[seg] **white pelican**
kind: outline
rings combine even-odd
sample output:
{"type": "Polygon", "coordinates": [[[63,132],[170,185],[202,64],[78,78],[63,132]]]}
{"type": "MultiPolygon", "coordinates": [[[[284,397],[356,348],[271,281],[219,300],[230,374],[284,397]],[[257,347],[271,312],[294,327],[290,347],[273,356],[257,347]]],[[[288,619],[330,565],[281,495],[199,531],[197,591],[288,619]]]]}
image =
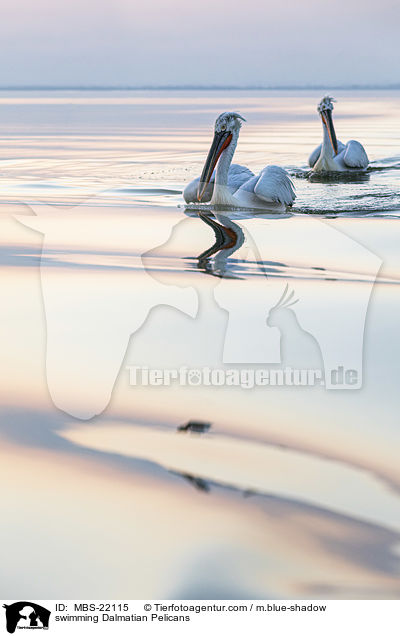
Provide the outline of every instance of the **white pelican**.
{"type": "Polygon", "coordinates": [[[269,209],[278,212],[285,211],[288,206],[292,205],[295,198],[294,187],[290,178],[283,168],[273,165],[265,167],[256,177],[248,168],[231,163],[238,140],[241,123],[245,119],[236,112],[227,112],[222,114],[216,119],[213,141],[200,178],[195,179],[187,185],[183,193],[184,198],[187,203],[196,202],[209,202],[213,205],[219,205],[238,208],[269,209]],[[216,172],[214,177],[214,170],[217,165],[216,172]]]}
{"type": "Polygon", "coordinates": [[[362,145],[357,141],[351,140],[344,144],[337,140],[332,118],[333,104],[335,100],[331,97],[325,96],[318,105],[317,109],[321,117],[323,128],[323,141],[311,154],[308,161],[310,166],[314,172],[333,172],[356,171],[365,170],[368,166],[369,162],[368,157],[362,145]]]}

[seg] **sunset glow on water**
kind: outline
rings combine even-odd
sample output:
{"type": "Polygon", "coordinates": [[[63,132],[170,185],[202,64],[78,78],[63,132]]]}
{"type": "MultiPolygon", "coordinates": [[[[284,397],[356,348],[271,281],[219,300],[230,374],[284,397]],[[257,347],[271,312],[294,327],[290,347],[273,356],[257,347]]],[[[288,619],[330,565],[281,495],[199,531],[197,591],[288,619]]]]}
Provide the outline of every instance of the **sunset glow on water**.
{"type": "Polygon", "coordinates": [[[359,138],[368,150],[371,166],[359,180],[310,181],[306,158],[321,139],[321,125],[316,112],[319,91],[170,91],[1,91],[0,261],[2,270],[0,428],[0,469],[6,489],[2,498],[5,596],[45,598],[50,581],[54,597],[112,598],[399,598],[399,573],[398,361],[400,165],[400,91],[336,91],[335,123],[340,139],[359,138]],[[211,141],[215,115],[229,108],[245,115],[235,160],[257,171],[269,163],[287,167],[298,193],[293,209],[283,216],[224,210],[214,218],[243,241],[236,251],[207,254],[217,240],[211,228],[181,196],[184,185],[200,173],[211,141]],[[148,386],[130,384],[129,366],[158,369],[257,368],[263,327],[281,358],[262,367],[323,368],[324,355],[335,357],[335,349],[349,353],[359,333],[352,321],[358,306],[366,307],[361,388],[330,390],[322,386],[148,386]],[[247,363],[223,362],[223,354],[240,339],[253,357],[247,363]],[[23,570],[35,567],[34,548],[47,547],[36,579],[23,578],[23,570]],[[178,427],[192,420],[212,424],[206,433],[177,432],[178,427]],[[333,345],[333,352],[318,339],[322,320],[333,345]],[[279,299],[290,293],[297,304],[279,311],[279,299]],[[30,541],[19,541],[27,518],[30,524],[30,541]],[[150,309],[141,315],[138,308],[144,300],[150,309]],[[238,310],[244,312],[238,328],[234,325],[238,310]]]}

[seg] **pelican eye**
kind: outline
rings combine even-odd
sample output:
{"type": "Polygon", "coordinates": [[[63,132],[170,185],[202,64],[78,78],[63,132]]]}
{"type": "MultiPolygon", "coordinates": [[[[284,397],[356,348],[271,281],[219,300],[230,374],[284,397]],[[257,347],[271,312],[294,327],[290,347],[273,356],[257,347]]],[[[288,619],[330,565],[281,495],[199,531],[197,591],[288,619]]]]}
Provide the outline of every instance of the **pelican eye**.
{"type": "Polygon", "coordinates": [[[224,123],[221,127],[221,131],[226,131],[226,127],[227,128],[225,124],[224,123]]]}

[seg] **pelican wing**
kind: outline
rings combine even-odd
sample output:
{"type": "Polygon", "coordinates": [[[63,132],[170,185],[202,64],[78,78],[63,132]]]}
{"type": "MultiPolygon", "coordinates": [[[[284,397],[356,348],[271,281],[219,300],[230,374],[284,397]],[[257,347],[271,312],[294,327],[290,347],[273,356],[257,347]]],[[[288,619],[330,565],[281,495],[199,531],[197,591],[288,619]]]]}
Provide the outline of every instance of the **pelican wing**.
{"type": "Polygon", "coordinates": [[[238,164],[232,164],[229,169],[228,178],[228,187],[232,188],[234,192],[247,182],[250,178],[254,176],[254,173],[246,167],[238,164]]]}
{"type": "MultiPolygon", "coordinates": [[[[232,193],[236,191],[254,175],[247,167],[236,164],[232,164],[229,169],[228,178],[228,187],[231,189],[232,193]]],[[[186,203],[197,202],[197,191],[200,179],[199,176],[187,184],[183,192],[183,196],[186,203]]],[[[213,193],[215,178],[215,170],[208,184],[203,197],[203,201],[208,202],[211,200],[213,193]]]]}
{"type": "MultiPolygon", "coordinates": [[[[313,168],[320,156],[322,148],[322,142],[320,145],[315,148],[313,152],[309,155],[308,163],[311,168],[313,168]]],[[[339,154],[347,147],[340,141],[338,141],[338,154],[339,154]]]]}
{"type": "Polygon", "coordinates": [[[346,166],[350,168],[354,168],[363,169],[367,168],[369,164],[369,160],[365,150],[363,146],[358,142],[354,140],[350,140],[346,145],[343,160],[346,166]]]}
{"type": "Polygon", "coordinates": [[[309,155],[308,163],[311,168],[313,168],[316,163],[317,162],[321,152],[322,146],[322,142],[320,145],[315,148],[313,152],[309,155]]]}
{"type": "Polygon", "coordinates": [[[295,199],[295,195],[294,186],[286,170],[278,166],[271,165],[262,170],[254,187],[254,194],[263,201],[281,203],[285,205],[292,205],[295,199]]]}

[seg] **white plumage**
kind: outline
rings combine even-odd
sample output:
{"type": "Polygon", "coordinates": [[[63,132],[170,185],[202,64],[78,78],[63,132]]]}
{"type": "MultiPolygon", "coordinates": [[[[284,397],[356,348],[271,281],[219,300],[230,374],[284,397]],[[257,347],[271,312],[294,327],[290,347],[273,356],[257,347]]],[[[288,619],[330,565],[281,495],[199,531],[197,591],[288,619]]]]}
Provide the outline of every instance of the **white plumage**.
{"type": "Polygon", "coordinates": [[[237,143],[241,126],[242,117],[236,113],[228,112],[220,115],[215,122],[214,138],[201,176],[188,184],[185,189],[183,195],[187,203],[196,202],[209,202],[213,205],[221,205],[231,207],[266,209],[278,212],[285,211],[288,206],[292,205],[295,198],[294,186],[287,172],[281,167],[272,165],[265,168],[256,176],[245,167],[235,164],[231,164],[237,143]]]}
{"type": "Polygon", "coordinates": [[[235,195],[240,197],[243,192],[252,192],[258,198],[268,203],[282,203],[287,206],[291,206],[295,198],[294,186],[286,171],[280,167],[275,165],[271,165],[264,168],[259,175],[254,176],[241,186],[235,195]]]}
{"type": "MultiPolygon", "coordinates": [[[[335,165],[336,171],[353,170],[365,170],[369,164],[369,159],[363,146],[357,140],[351,140],[345,144],[338,140],[338,154],[333,159],[335,165]]],[[[311,154],[308,161],[311,168],[313,168],[320,157],[323,144],[320,144],[311,154]]]]}
{"type": "Polygon", "coordinates": [[[321,117],[323,128],[323,141],[311,154],[308,161],[310,166],[314,172],[332,172],[355,171],[365,170],[369,164],[367,153],[361,144],[357,141],[351,140],[345,144],[337,140],[332,118],[333,105],[334,99],[326,95],[319,104],[317,109],[321,117]]]}
{"type": "MultiPolygon", "coordinates": [[[[254,173],[246,167],[238,164],[230,164],[228,176],[228,187],[231,189],[232,193],[236,191],[252,177],[254,176],[254,173]]],[[[198,177],[188,183],[183,192],[183,197],[187,203],[197,201],[197,192],[200,181],[200,177],[198,177]]],[[[215,170],[205,190],[203,197],[203,202],[209,202],[211,199],[213,194],[215,179],[215,170]]]]}

